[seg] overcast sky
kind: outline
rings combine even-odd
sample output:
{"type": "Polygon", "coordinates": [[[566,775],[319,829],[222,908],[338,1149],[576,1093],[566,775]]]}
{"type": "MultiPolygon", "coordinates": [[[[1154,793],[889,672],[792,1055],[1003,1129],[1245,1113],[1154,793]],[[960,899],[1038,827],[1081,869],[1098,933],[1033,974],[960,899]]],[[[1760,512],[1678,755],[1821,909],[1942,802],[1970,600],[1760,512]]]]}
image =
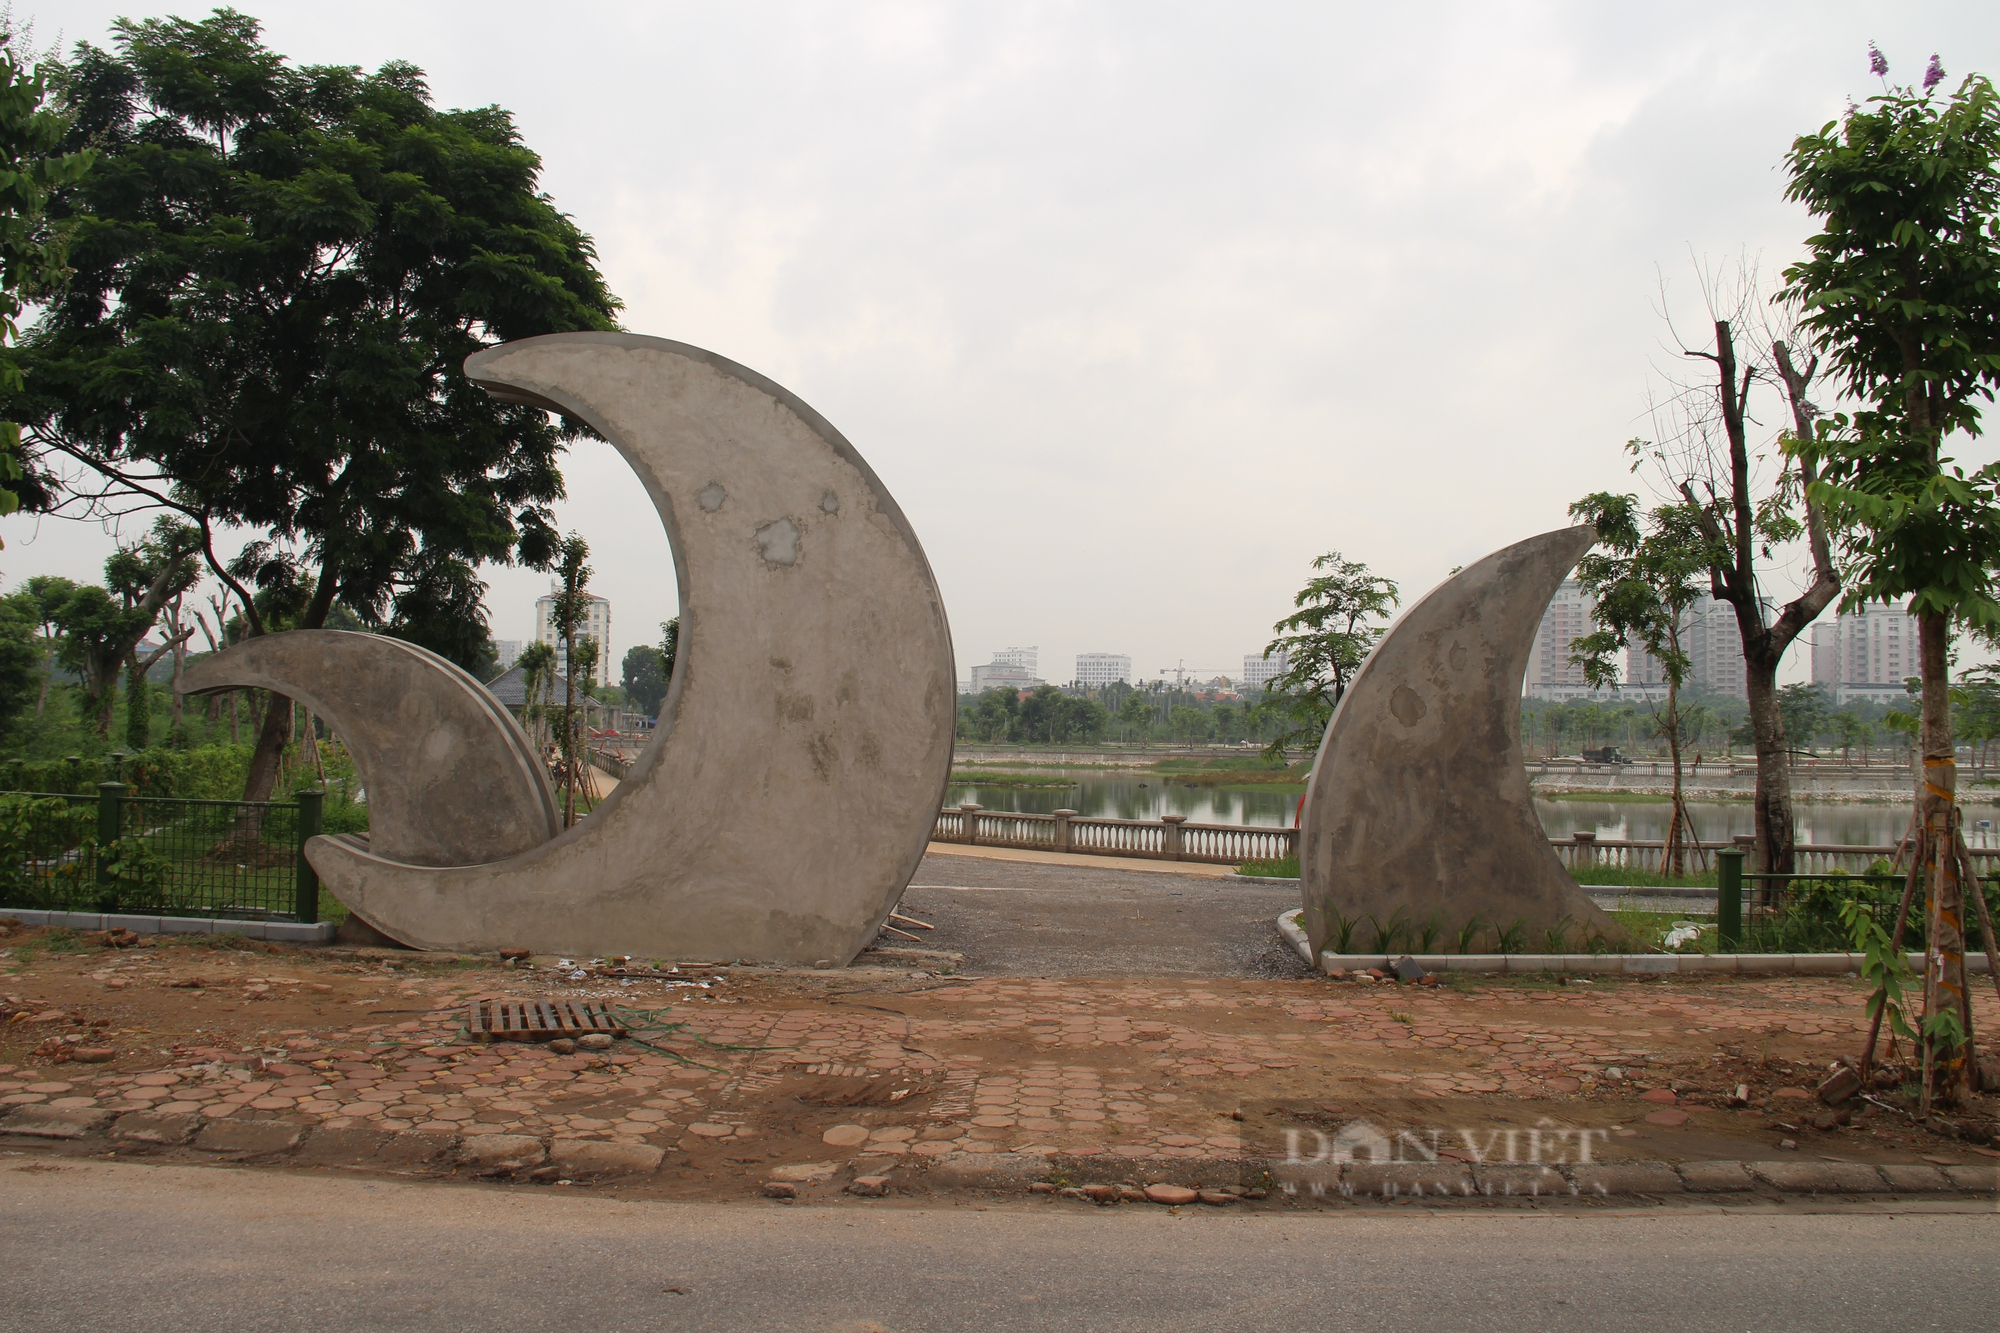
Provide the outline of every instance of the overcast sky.
{"type": "MultiPolygon", "coordinates": [[[[1144,677],[1176,664],[1231,673],[1266,641],[1317,554],[1336,549],[1421,594],[1454,566],[1564,522],[1566,505],[1589,490],[1635,488],[1620,445],[1650,431],[1647,392],[1677,360],[1659,313],[1662,286],[1689,330],[1703,321],[1694,262],[1789,261],[1810,226],[1782,196],[1787,145],[1879,88],[1865,68],[1871,38],[1908,81],[1936,51],[1951,74],[2000,71],[2000,32],[1989,3],[1370,4],[370,3],[248,3],[274,48],[301,62],[420,65],[440,106],[505,105],[545,164],[544,188],[595,237],[628,329],[709,347],[787,384],[852,439],[909,514],[939,576],[963,676],[1001,646],[1039,644],[1043,676],[1065,681],[1078,651],[1128,652],[1144,677]]],[[[676,610],[667,543],[635,480],[606,445],[574,449],[560,519],[593,543],[598,590],[613,600],[613,659],[676,610]]],[[[6,583],[46,570],[94,578],[112,539],[96,527],[0,519],[6,583]]],[[[192,5],[15,2],[39,39],[105,41],[112,16],[204,12],[192,5]]],[[[527,637],[543,575],[495,569],[488,601],[496,637],[527,637]]]]}

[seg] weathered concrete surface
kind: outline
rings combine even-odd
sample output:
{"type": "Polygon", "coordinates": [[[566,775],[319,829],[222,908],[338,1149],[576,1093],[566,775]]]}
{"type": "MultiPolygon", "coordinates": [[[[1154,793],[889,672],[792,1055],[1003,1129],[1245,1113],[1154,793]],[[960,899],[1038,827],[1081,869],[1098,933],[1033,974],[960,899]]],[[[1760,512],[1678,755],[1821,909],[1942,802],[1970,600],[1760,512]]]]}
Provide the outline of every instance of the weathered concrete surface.
{"type": "Polygon", "coordinates": [[[1520,924],[1523,952],[1582,951],[1593,934],[1624,942],[1625,931],[1580,891],[1555,856],[1531,805],[1520,740],[1520,690],[1535,632],[1562,579],[1595,539],[1588,526],[1546,533],[1490,555],[1439,586],[1406,611],[1367,660],[1330,721],[1307,792],[1301,841],[1301,885],[1305,927],[1314,954],[1338,941],[1334,918],[1360,922],[1344,952],[1376,949],[1376,925],[1437,926],[1432,942],[1406,938],[1396,951],[1458,950],[1461,928],[1475,927],[1474,951],[1492,951],[1499,932],[1520,924]],[[1545,932],[1565,927],[1565,943],[1552,948],[1545,932]]]}
{"type": "Polygon", "coordinates": [[[261,636],[189,665],[183,675],[182,692],[195,695],[231,688],[263,688],[302,702],[340,736],[354,759],[368,797],[371,831],[361,845],[392,861],[425,866],[471,865],[501,859],[545,843],[562,830],[559,812],[545,770],[529,740],[505,709],[470,674],[419,646],[375,635],[340,631],[304,630],[261,636]]]}
{"type": "Polygon", "coordinates": [[[583,332],[508,343],[468,358],[467,372],[496,396],[554,409],[588,422],[626,457],[660,513],[677,557],[683,640],[655,739],[614,793],[579,826],[524,854],[465,869],[424,869],[324,838],[307,850],[327,886],[346,904],[396,938],[431,948],[527,947],[546,952],[845,963],[873,937],[923,855],[948,778],[955,710],[954,670],[944,606],[926,559],[907,521],[865,462],[828,422],[780,386],[714,354],[679,343],[625,334],[583,332]]]}

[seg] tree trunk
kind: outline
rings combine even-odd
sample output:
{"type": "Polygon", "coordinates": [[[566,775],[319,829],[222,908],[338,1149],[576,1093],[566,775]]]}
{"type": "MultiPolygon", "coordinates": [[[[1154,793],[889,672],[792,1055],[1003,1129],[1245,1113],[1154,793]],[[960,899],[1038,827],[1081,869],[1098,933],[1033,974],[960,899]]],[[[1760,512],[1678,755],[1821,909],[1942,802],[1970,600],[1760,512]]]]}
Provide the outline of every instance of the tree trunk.
{"type": "MultiPolygon", "coordinates": [[[[1938,1019],[1962,1014],[1966,1006],[1964,899],[1955,855],[1956,769],[1947,669],[1951,629],[1948,615],[1928,611],[1918,615],[1922,685],[1922,775],[1916,790],[1927,879],[1927,945],[1924,990],[1926,1026],[1938,1019]]],[[[1931,1080],[1925,1095],[1949,1106],[1961,1105],[1972,1090],[1966,1045],[1936,1036],[1927,1042],[1931,1080]]]]}
{"type": "Polygon", "coordinates": [[[1759,867],[1766,873],[1793,874],[1795,862],[1795,834],[1792,813],[1791,774],[1778,698],[1775,663],[1766,663],[1746,655],[1745,662],[1749,712],[1757,765],[1754,822],[1759,867]]]}
{"type": "Polygon", "coordinates": [[[128,707],[126,742],[128,749],[134,752],[146,749],[150,742],[150,697],[145,672],[136,658],[128,665],[126,691],[128,707]]]}
{"type": "MultiPolygon", "coordinates": [[[[170,732],[177,739],[182,731],[184,713],[181,687],[186,655],[186,638],[180,638],[173,644],[173,672],[170,705],[170,732]]],[[[172,628],[179,630],[178,612],[172,628]]]]}
{"type": "Polygon", "coordinates": [[[1678,878],[1685,876],[1683,773],[1677,681],[1670,674],[1667,681],[1667,720],[1665,729],[1672,763],[1672,784],[1670,821],[1666,846],[1667,863],[1662,867],[1668,877],[1678,878]]]}
{"type": "Polygon", "coordinates": [[[273,693],[269,699],[247,772],[243,800],[248,801],[266,801],[271,799],[278,775],[283,749],[290,739],[291,701],[273,693]]]}

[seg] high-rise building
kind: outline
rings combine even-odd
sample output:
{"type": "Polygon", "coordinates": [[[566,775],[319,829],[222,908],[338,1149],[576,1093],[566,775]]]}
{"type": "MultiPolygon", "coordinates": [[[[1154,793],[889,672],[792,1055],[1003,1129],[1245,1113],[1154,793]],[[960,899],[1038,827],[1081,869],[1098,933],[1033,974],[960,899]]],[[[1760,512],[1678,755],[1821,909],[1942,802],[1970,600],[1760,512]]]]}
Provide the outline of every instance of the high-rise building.
{"type": "Polygon", "coordinates": [[[1262,693],[1269,681],[1283,674],[1288,668],[1288,656],[1284,649],[1272,652],[1268,658],[1261,653],[1244,654],[1240,687],[1243,694],[1262,693]]]}
{"type": "Polygon", "coordinates": [[[1532,645],[1522,693],[1532,698],[1563,699],[1586,696],[1592,693],[1584,678],[1582,667],[1570,660],[1571,645],[1578,639],[1593,633],[1597,627],[1592,612],[1591,602],[1575,579],[1562,582],[1541,622],[1532,645]]]}
{"type": "MultiPolygon", "coordinates": [[[[1740,634],[1733,604],[1704,595],[1689,606],[1681,624],[1681,647],[1689,659],[1686,687],[1693,690],[1747,700],[1747,689],[1740,634]]],[[[1627,647],[1625,677],[1620,692],[1665,690],[1665,673],[1660,661],[1642,647],[1634,644],[1627,647]]]]}
{"type": "Polygon", "coordinates": [[[1841,704],[1857,698],[1872,698],[1887,702],[1904,699],[1906,678],[1920,674],[1917,621],[1907,613],[1907,601],[1890,604],[1871,604],[1856,612],[1814,624],[1812,635],[1812,679],[1841,704]]]}
{"type": "Polygon", "coordinates": [[[1734,604],[1704,596],[1690,606],[1682,634],[1683,648],[1690,660],[1689,676],[1691,683],[1709,694],[1747,700],[1747,685],[1741,635],[1734,604]]]}
{"type": "Polygon", "coordinates": [[[511,669],[519,657],[523,646],[522,641],[509,639],[497,639],[493,641],[496,660],[501,671],[511,669]]]}
{"type": "Polygon", "coordinates": [[[1131,659],[1129,655],[1106,653],[1081,653],[1076,656],[1074,680],[1080,685],[1098,687],[1121,682],[1129,683],[1131,679],[1131,659]]]}
{"type": "MultiPolygon", "coordinates": [[[[577,640],[594,639],[598,646],[598,658],[591,675],[592,684],[602,686],[610,684],[612,671],[609,633],[611,620],[610,605],[606,598],[592,596],[590,600],[588,612],[576,629],[577,640]]],[[[552,618],[559,587],[553,587],[551,594],[536,600],[536,639],[555,649],[557,673],[568,675],[567,653],[552,618]]]]}
{"type": "Polygon", "coordinates": [[[1662,687],[1666,684],[1663,665],[1654,655],[1638,644],[1630,644],[1627,649],[1624,684],[1641,688],[1662,687]]]}

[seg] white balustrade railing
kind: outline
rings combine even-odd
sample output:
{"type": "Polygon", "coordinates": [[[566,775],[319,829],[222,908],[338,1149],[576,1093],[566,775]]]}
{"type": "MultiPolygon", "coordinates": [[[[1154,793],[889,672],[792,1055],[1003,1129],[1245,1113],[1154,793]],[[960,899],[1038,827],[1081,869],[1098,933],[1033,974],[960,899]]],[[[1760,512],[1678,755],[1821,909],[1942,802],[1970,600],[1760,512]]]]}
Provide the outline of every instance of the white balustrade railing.
{"type": "Polygon", "coordinates": [[[1188,824],[1183,816],[1170,815],[1154,821],[1085,818],[1070,810],[1044,815],[987,811],[974,804],[940,810],[932,840],[941,842],[1150,859],[1162,859],[1223,864],[1279,859],[1296,854],[1297,829],[1225,825],[1188,824]]]}
{"type": "MultiPolygon", "coordinates": [[[[1068,810],[1046,815],[990,811],[968,804],[939,811],[932,840],[940,842],[1137,858],[1228,864],[1282,859],[1297,855],[1299,831],[1294,828],[1186,823],[1184,816],[1169,815],[1153,821],[1086,818],[1068,810]]],[[[1611,840],[1577,835],[1548,841],[1566,868],[1619,867],[1662,875],[1664,844],[1656,840],[1611,840]]],[[[1878,860],[1895,859],[1897,848],[1889,845],[1798,844],[1795,848],[1796,874],[1862,873],[1878,860]]],[[[1743,845],[1734,841],[1689,844],[1689,868],[1710,865],[1713,851],[1743,845]]],[[[2000,869],[2000,848],[1971,848],[1972,855],[1988,875],[2000,869]]]]}
{"type": "MultiPolygon", "coordinates": [[[[1573,870],[1601,866],[1626,868],[1657,874],[1663,874],[1664,842],[1656,840],[1609,840],[1574,834],[1570,839],[1550,839],[1550,844],[1566,868],[1573,870]]],[[[1898,848],[1892,845],[1795,844],[1795,874],[1863,873],[1878,860],[1896,860],[1898,848]]],[[[1748,844],[1732,840],[1689,843],[1688,860],[1690,868],[1711,864],[1714,850],[1738,847],[1748,850],[1748,844]]],[[[1989,869],[2000,859],[2000,849],[1971,848],[1975,863],[1989,869]]]]}

